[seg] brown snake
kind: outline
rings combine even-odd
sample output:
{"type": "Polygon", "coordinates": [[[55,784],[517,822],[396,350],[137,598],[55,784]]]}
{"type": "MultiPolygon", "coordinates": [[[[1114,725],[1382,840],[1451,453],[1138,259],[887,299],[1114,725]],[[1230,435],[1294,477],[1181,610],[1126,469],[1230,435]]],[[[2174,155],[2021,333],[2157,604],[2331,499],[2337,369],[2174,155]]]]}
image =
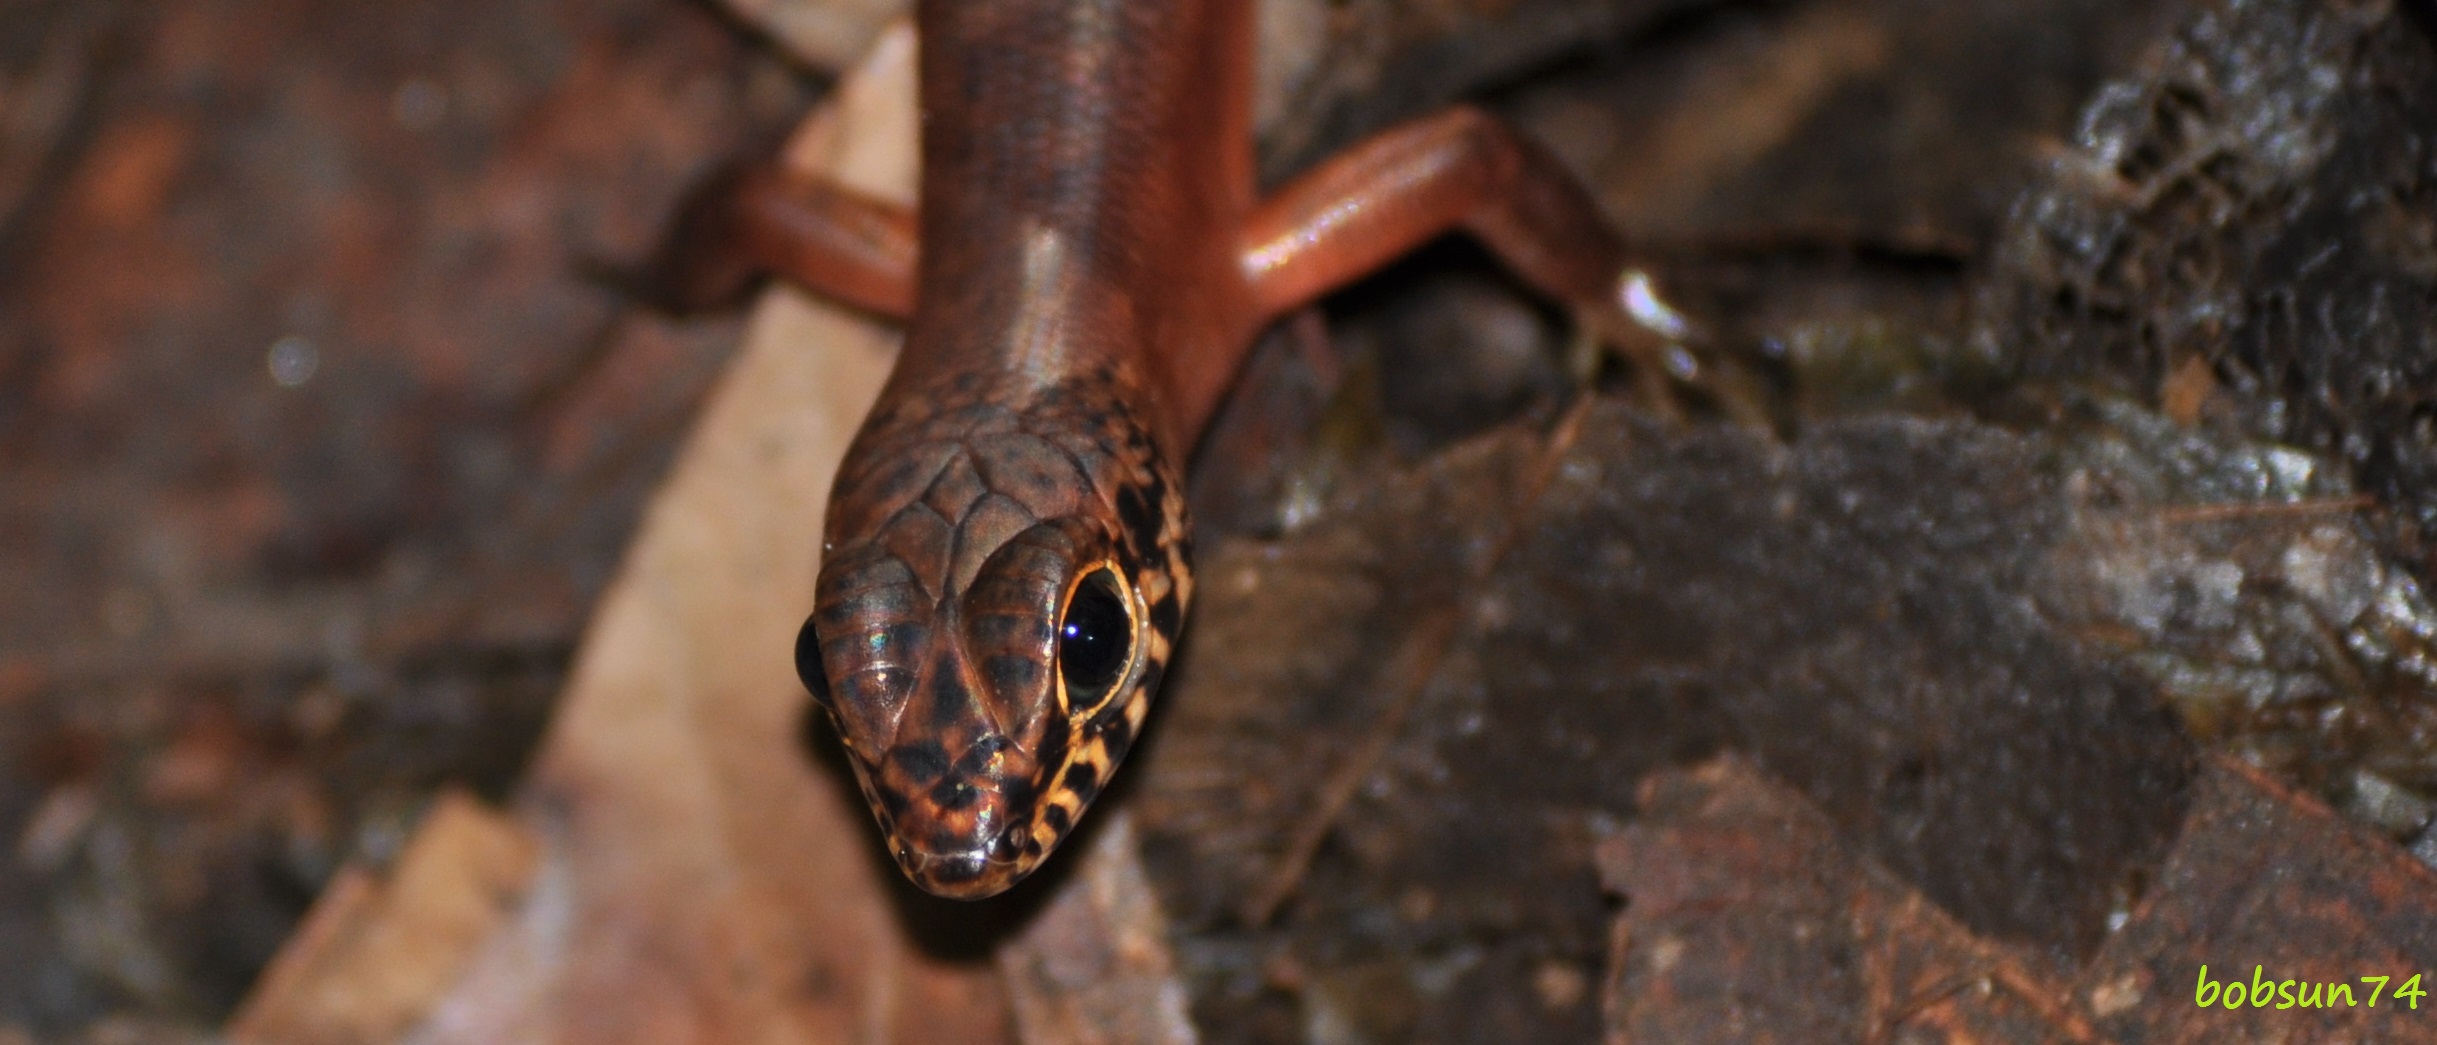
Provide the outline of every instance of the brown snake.
{"type": "Polygon", "coordinates": [[[919,217],[831,188],[749,177],[704,221],[740,245],[744,261],[705,267],[706,286],[763,267],[911,322],[898,366],[843,463],[832,496],[814,610],[797,643],[798,673],[837,726],[861,786],[904,873],[932,893],[973,899],[1002,891],[1034,869],[1070,832],[1137,740],[1191,603],[1190,528],[1179,471],[1262,326],[1424,241],[1458,227],[1481,238],[1524,279],[1611,331],[1623,249],[1587,196],[1545,155],[1478,111],[1459,109],[1382,132],[1263,197],[1255,189],[1249,129],[1251,6],[1248,0],[925,0],[919,6],[923,169],[919,217]]]}

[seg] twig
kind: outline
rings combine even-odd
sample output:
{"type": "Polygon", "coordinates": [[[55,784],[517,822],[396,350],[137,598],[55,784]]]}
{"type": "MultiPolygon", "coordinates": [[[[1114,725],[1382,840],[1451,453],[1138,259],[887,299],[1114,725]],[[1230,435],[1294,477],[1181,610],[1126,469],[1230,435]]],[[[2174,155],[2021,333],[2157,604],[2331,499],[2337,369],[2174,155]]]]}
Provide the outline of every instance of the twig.
{"type": "Polygon", "coordinates": [[[2217,521],[2242,518],[2342,514],[2367,510],[2376,506],[2376,499],[2368,495],[2357,495],[2352,497],[2284,502],[2234,502],[2179,506],[2162,509],[2159,513],[2159,520],[2171,524],[2217,521]]]}

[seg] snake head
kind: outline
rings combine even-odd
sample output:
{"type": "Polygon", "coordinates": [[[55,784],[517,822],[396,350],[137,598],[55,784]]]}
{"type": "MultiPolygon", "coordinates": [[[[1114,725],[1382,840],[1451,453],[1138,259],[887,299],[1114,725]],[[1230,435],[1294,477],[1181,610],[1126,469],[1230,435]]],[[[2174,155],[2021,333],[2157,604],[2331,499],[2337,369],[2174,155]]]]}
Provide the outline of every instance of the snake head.
{"type": "Polygon", "coordinates": [[[955,425],[955,439],[898,447],[880,466],[861,468],[863,444],[889,441],[869,430],[842,472],[813,614],[798,636],[798,674],[837,727],[860,785],[904,874],[935,895],[972,899],[1000,893],[1031,872],[1066,837],[1133,744],[1162,673],[1188,590],[1181,500],[1151,444],[1114,431],[1064,447],[1028,432],[1023,420],[983,411],[981,423],[955,425]]]}

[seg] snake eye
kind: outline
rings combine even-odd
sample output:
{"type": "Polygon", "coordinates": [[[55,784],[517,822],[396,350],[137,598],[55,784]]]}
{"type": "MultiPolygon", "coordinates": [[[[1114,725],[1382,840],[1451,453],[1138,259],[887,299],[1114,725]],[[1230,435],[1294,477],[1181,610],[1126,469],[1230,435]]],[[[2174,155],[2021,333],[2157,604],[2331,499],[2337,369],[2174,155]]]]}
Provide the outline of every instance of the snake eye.
{"type": "Polygon", "coordinates": [[[1070,708],[1080,712],[1094,711],[1109,698],[1130,663],[1134,637],[1132,619],[1114,573],[1103,567],[1084,577],[1070,596],[1058,632],[1058,667],[1066,688],[1070,708]]]}
{"type": "Polygon", "coordinates": [[[815,701],[826,708],[832,704],[832,697],[820,655],[819,640],[812,620],[808,618],[797,636],[794,652],[795,665],[800,679],[815,701]]]}

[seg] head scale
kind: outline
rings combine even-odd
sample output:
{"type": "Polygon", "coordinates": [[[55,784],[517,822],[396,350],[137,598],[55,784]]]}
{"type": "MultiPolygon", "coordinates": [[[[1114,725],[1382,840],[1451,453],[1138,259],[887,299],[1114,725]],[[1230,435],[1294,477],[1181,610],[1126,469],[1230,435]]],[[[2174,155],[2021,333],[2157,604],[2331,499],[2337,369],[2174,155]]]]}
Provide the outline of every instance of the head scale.
{"type": "Polygon", "coordinates": [[[1123,374],[1102,369],[1009,401],[1002,391],[967,382],[896,398],[868,421],[842,466],[833,496],[815,609],[798,639],[798,672],[839,730],[864,793],[904,873],[931,893],[966,899],[994,895],[1024,877],[1062,841],[1120,763],[1140,731],[1189,600],[1188,528],[1178,476],[1148,428],[1127,404],[1140,401],[1123,374]]]}

